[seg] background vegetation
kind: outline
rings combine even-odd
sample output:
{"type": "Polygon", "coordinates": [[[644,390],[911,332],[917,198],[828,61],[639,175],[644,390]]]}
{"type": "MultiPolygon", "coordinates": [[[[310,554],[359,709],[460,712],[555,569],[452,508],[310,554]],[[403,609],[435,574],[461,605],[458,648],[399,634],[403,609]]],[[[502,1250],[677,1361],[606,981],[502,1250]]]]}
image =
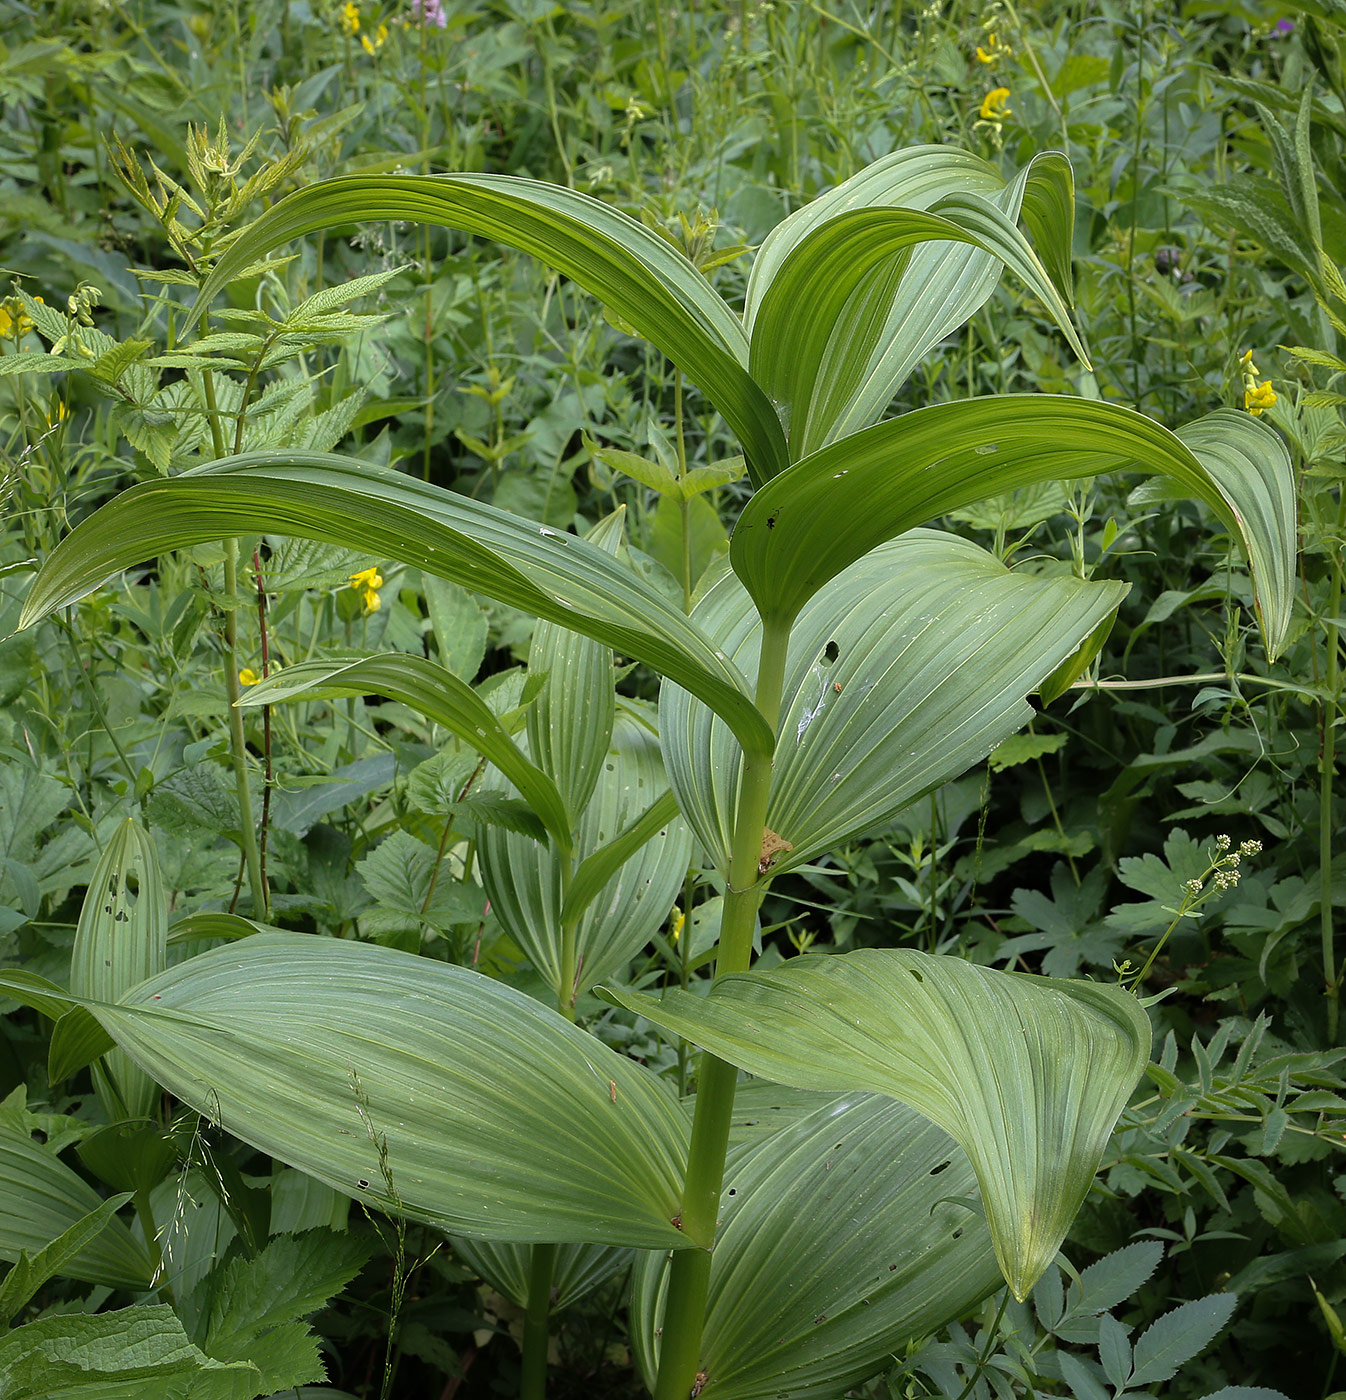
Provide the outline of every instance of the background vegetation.
{"type": "MultiPolygon", "coordinates": [[[[726,297],[741,296],[750,248],[790,210],[901,145],[947,142],[1016,168],[1041,148],[1067,150],[1077,179],[1076,316],[1095,368],[1080,369],[1045,311],[1008,284],[908,382],[894,411],[970,394],[1057,391],[1129,403],[1174,426],[1220,405],[1263,413],[1289,443],[1301,483],[1301,587],[1289,646],[1270,667],[1255,636],[1248,574],[1209,512],[1112,479],[1034,490],[947,521],[1004,557],[1138,584],[1087,685],[1058,700],[978,771],[923,799],[891,827],[776,881],[762,914],[765,965],[807,949],[907,945],[1000,966],[1103,978],[1175,925],[1153,968],[1158,1063],[1129,1111],[1064,1255],[1092,1284],[1064,1298],[1055,1273],[1024,1306],[998,1298],[870,1383],[873,1395],[1209,1393],[1229,1383],[1322,1397],[1335,1389],[1346,1281],[1346,1097],[1341,1096],[1335,909],[1346,903],[1334,737],[1341,706],[1343,277],[1344,30],[1332,5],[988,4],[729,3],[245,0],[9,0],[0,34],[0,264],[14,280],[0,323],[0,960],[64,980],[90,874],[125,816],[146,823],[168,888],[175,956],[200,948],[212,911],[425,953],[551,995],[488,901],[474,856],[511,815],[477,791],[482,768],[407,706],[354,699],[246,710],[247,799],[263,829],[264,888],[246,873],[229,699],[272,667],[349,649],[430,654],[471,682],[516,729],[535,692],[525,674],[532,619],[380,559],[272,537],[247,542],[253,569],[228,580],[221,550],[198,547],[111,582],[64,617],[11,637],[34,567],[67,530],[120,488],[216,455],[263,442],[349,451],[566,530],[625,506],[633,561],[681,601],[727,539],[721,520],[747,493],[731,469],[689,501],[659,486],[682,467],[722,463],[737,450],[728,428],[652,348],[534,260],[442,230],[391,226],[297,242],[287,262],[233,286],[211,337],[180,349],[198,270],[226,236],[286,192],[339,172],[489,170],[567,183],[633,212],[687,252],[726,297]],[[1237,1297],[1237,1328],[1194,1327],[1178,1376],[1131,1366],[1116,1337],[1216,1290],[1237,1297]],[[220,402],[202,411],[202,369],[213,368],[220,402]],[[67,362],[54,374],[31,357],[54,348],[67,362]]],[[[355,1396],[513,1392],[522,1315],[489,1255],[389,1224],[166,1104],[163,1130],[115,1140],[89,1074],[51,1075],[46,1021],[0,1001],[0,1157],[59,1152],[91,1199],[127,1192],[107,1259],[44,1285],[17,1321],[80,1312],[146,1288],[128,1259],[166,1258],[155,1288],[216,1356],[311,1314],[331,1384],[355,1396]],[[210,1300],[248,1294],[230,1335],[210,1300]]],[[[622,1298],[627,1259],[615,1253],[556,1324],[556,1393],[636,1394],[622,1298]]],[[[697,941],[717,892],[695,863],[644,954],[612,977],[637,988],[698,977],[697,941]]],[[[582,996],[577,1010],[608,1041],[687,1084],[689,1057],[642,1021],[582,996]]],[[[43,1244],[0,1198],[0,1259],[43,1244]]],[[[653,681],[631,669],[621,692],[648,699],[653,681]]]]}

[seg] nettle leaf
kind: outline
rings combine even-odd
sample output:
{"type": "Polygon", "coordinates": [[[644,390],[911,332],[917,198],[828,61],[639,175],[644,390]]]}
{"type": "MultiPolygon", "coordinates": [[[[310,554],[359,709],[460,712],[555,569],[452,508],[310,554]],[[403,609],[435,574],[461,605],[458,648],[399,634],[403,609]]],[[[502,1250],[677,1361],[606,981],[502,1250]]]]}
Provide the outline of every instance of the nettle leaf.
{"type": "Polygon", "coordinates": [[[369,934],[384,940],[407,931],[415,935],[410,941],[412,951],[419,947],[419,933],[424,927],[443,932],[454,925],[480,919],[485,908],[481,889],[451,877],[448,871],[435,872],[442,860],[437,851],[403,830],[394,831],[378,847],[356,865],[356,872],[374,901],[375,909],[362,912],[361,921],[369,934]]]}
{"type": "MultiPolygon", "coordinates": [[[[965,771],[1033,717],[1026,699],[1113,612],[1124,595],[1124,586],[1014,573],[968,540],[918,529],[873,551],[828,584],[806,606],[791,632],[766,825],[793,847],[779,855],[773,869],[784,871],[885,822],[917,796],[965,771]]],[[[713,861],[726,871],[742,757],[731,733],[685,692],[667,682],[660,692],[660,733],[666,766],[682,811],[713,861]]],[[[760,641],[759,617],[736,577],[727,571],[702,592],[692,618],[746,676],[755,678],[760,641]]]]}
{"type": "Polygon", "coordinates": [[[251,1361],[262,1373],[260,1388],[265,1394],[327,1379],[315,1336],[303,1319],[323,1306],[357,1274],[372,1252],[369,1243],[352,1235],[312,1229],[300,1235],[277,1235],[252,1258],[236,1257],[196,1286],[200,1309],[206,1320],[204,1335],[197,1339],[205,1352],[220,1361],[251,1361]]]}
{"type": "Polygon", "coordinates": [[[96,1315],[76,1314],[43,1318],[16,1329],[0,1339],[0,1385],[7,1400],[46,1400],[55,1394],[75,1400],[127,1400],[133,1397],[190,1394],[193,1400],[252,1400],[262,1387],[259,1369],[246,1360],[224,1363],[211,1358],[192,1344],[172,1308],[166,1305],[141,1305],[96,1315]]]}
{"type": "MultiPolygon", "coordinates": [[[[531,1242],[590,1242],[660,1249],[689,1246],[675,1225],[689,1128],[669,1088],[653,1072],[615,1052],[528,996],[470,970],[368,944],[295,935],[258,935],[193,957],[132,990],[120,1004],[84,1003],[136,1062],[172,1093],[244,1141],[354,1198],[452,1232],[531,1242]]],[[[8,989],[13,975],[0,970],[0,989],[8,989]]]]}
{"type": "MultiPolygon", "coordinates": [[[[989,1232],[977,1207],[975,1178],[967,1159],[947,1135],[913,1111],[878,1095],[854,1094],[831,1100],[733,1148],[727,1161],[700,1358],[703,1395],[721,1400],[773,1400],[784,1392],[796,1400],[830,1400],[892,1365],[893,1353],[967,1311],[1000,1284],[989,1232]],[[799,1260],[808,1260],[808,1287],[800,1287],[799,1260]]],[[[657,1366],[667,1283],[667,1255],[644,1254],[637,1263],[632,1300],[632,1339],[636,1360],[651,1389],[657,1366]]]]}
{"type": "Polygon", "coordinates": [[[1053,1258],[1092,1181],[1113,1127],[1150,1058],[1151,1027],[1135,998],[1118,987],[1001,973],[957,959],[894,949],[869,949],[840,955],[800,957],[773,971],[722,976],[704,997],[676,990],[662,997],[608,990],[603,995],[752,1074],[803,1088],[883,1093],[915,1108],[949,1133],[969,1157],[976,1171],[1000,1266],[1017,1297],[1024,1298],[1053,1258]]]}
{"type": "Polygon", "coordinates": [[[1139,1388],[1170,1380],[1180,1367],[1204,1350],[1229,1321],[1238,1303],[1237,1294],[1220,1293],[1193,1300],[1167,1312],[1147,1328],[1134,1343],[1132,1385],[1139,1388]]]}

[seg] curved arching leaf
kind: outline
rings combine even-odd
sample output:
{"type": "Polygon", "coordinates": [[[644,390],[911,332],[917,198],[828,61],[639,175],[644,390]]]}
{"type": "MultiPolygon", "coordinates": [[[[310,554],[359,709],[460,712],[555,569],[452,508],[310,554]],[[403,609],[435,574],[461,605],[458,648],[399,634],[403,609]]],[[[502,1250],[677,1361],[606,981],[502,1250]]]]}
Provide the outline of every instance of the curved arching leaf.
{"type": "Polygon", "coordinates": [[[510,780],[563,850],[570,848],[570,820],[555,783],[520,750],[492,710],[466,682],[424,657],[403,653],[390,653],[353,661],[334,660],[297,663],[244,690],[238,703],[245,708],[291,701],[377,694],[404,704],[452,732],[498,768],[510,780]]]}
{"type": "MultiPolygon", "coordinates": [[[[809,601],[791,631],[766,826],[793,846],[776,859],[777,872],[800,864],[888,820],[917,796],[965,771],[1033,717],[1025,699],[1111,617],[1126,592],[1126,585],[1014,573],[980,547],[951,535],[919,529],[881,546],[837,576],[809,601]]],[[[685,691],[667,682],[660,693],[660,735],[666,766],[682,812],[713,861],[727,871],[741,759],[733,735],[685,691]]],[[[750,598],[728,571],[703,592],[692,617],[747,674],[754,676],[762,627],[750,598]]]]}
{"type": "Polygon", "coordinates": [[[1078,478],[1120,468],[1171,477],[1186,494],[1207,503],[1240,542],[1251,563],[1265,645],[1274,658],[1289,622],[1296,545],[1294,476],[1288,453],[1276,433],[1248,415],[1222,409],[1176,433],[1122,405],[1051,395],[1008,395],[944,403],[917,410],[832,444],[788,469],[750,499],[730,540],[732,565],[764,615],[789,618],[828,580],[880,543],[932,518],[985,498],[1045,480],[1078,478]]]}
{"type": "Polygon", "coordinates": [[[19,623],[23,628],[85,595],[112,574],[168,550],[247,533],[274,532],[341,545],[407,563],[594,638],[677,678],[726,718],[748,747],[769,748],[769,733],[742,681],[676,607],[600,547],[398,473],[335,455],[286,450],[226,458],[178,476],[135,485],[81,523],[48,557],[33,583],[19,623]]]}
{"type": "MultiPolygon", "coordinates": [[[[818,423],[823,436],[800,445],[810,448],[863,429],[881,416],[915,365],[987,301],[1000,281],[1002,265],[996,257],[965,243],[926,244],[874,268],[851,295],[838,322],[828,363],[826,423],[818,423]]],[[[846,211],[898,207],[927,211],[942,199],[968,197],[987,201],[1012,222],[1022,217],[1057,290],[1069,302],[1074,203],[1072,174],[1068,159],[1056,152],[1039,153],[1010,181],[981,157],[946,147],[916,146],[886,156],[791,215],[769,234],[755,261],[748,289],[746,321],[755,340],[758,312],[782,266],[800,244],[828,220],[846,211]]],[[[815,283],[809,299],[823,294],[815,283]]]]}
{"type": "Polygon", "coordinates": [[[805,1088],[883,1093],[917,1110],[947,1132],[966,1153],[976,1172],[999,1264],[1016,1297],[1023,1298],[1054,1257],[1092,1181],[1112,1130],[1150,1056],[1151,1027],[1136,998],[1119,987],[1000,972],[955,958],[899,949],[866,949],[841,955],[800,957],[771,972],[751,972],[721,977],[706,997],[676,990],[662,997],[606,990],[605,996],[750,1073],[805,1088]]]}
{"type": "MultiPolygon", "coordinates": [[[[1067,306],[1019,227],[994,204],[974,194],[951,193],[927,211],[875,206],[839,214],[801,239],[780,267],[764,296],[752,333],[750,369],[787,421],[790,456],[793,461],[821,448],[837,434],[837,425],[854,426],[848,411],[864,381],[865,357],[857,352],[857,319],[870,312],[862,285],[868,280],[879,300],[876,309],[886,313],[879,290],[886,268],[897,269],[896,296],[906,267],[899,256],[909,249],[933,242],[969,244],[1010,269],[1045,305],[1079,358],[1087,364],[1088,355],[1072,324],[1067,306]],[[800,306],[808,305],[809,315],[800,315],[800,306]]],[[[892,385],[885,385],[884,396],[890,398],[892,385]]]]}
{"type": "Polygon", "coordinates": [[[288,195],[237,235],[210,273],[197,300],[197,315],[230,280],[271,251],[304,234],[348,223],[398,220],[445,225],[490,238],[537,257],[598,297],[680,367],[718,408],[741,441],[753,480],[761,483],[785,465],[784,439],[769,401],[746,372],[747,342],[738,319],[701,274],[672,244],[624,213],[578,191],[518,176],[471,173],[450,175],[352,175],[319,182],[288,195]]]}
{"type": "MultiPolygon", "coordinates": [[[[79,1175],[48,1148],[11,1123],[0,1118],[0,1258],[13,1264],[23,1250],[33,1255],[102,1206],[103,1200],[79,1175]]],[[[62,1276],[137,1292],[149,1288],[155,1271],[143,1244],[117,1219],[113,1219],[70,1260],[63,1262],[62,1276]]]]}
{"type": "Polygon", "coordinates": [[[561,856],[501,827],[484,830],[478,848],[483,880],[495,914],[559,997],[567,999],[583,992],[635,955],[664,921],[683,882],[691,856],[691,833],[675,808],[656,808],[662,819],[633,852],[595,888],[602,866],[589,864],[666,793],[668,782],[653,729],[624,708],[619,713],[599,780],[578,825],[575,854],[581,862],[576,880],[590,867],[582,889],[564,891],[561,856]],[[562,987],[563,924],[574,919],[577,963],[573,986],[562,987]]]}
{"type": "MultiPolygon", "coordinates": [[[[1002,1283],[969,1162],[947,1134],[909,1108],[878,1095],[851,1094],[731,1151],[726,1169],[700,1362],[706,1400],[832,1400],[892,1364],[892,1354],[967,1312],[1002,1283]]],[[[632,1342],[637,1362],[651,1387],[658,1360],[668,1254],[646,1254],[636,1268],[632,1301],[632,1342]]]]}
{"type": "Polygon", "coordinates": [[[581,1242],[677,1249],[687,1243],[674,1225],[689,1130],[671,1090],[644,1066],[617,1054],[537,1001],[475,972],[374,945],[292,934],[260,935],[194,957],[131,990],[119,1004],[82,1001],[138,1065],[176,1096],[245,1141],[345,1194],[455,1233],[532,1242],[581,1242]]]}

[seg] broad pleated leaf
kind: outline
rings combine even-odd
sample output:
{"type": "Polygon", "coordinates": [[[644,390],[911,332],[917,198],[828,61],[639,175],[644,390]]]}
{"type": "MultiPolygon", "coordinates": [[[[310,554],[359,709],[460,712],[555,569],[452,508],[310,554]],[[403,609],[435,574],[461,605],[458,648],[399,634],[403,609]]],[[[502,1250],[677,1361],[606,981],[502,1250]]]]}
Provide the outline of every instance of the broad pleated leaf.
{"type": "Polygon", "coordinates": [[[450,731],[494,764],[512,783],[563,849],[571,842],[571,824],[555,783],[520,750],[492,710],[466,682],[426,658],[402,653],[391,653],[354,661],[319,661],[298,663],[243,691],[239,704],[250,707],[292,700],[377,695],[403,703],[450,731]]]}
{"type": "MultiPolygon", "coordinates": [[[[531,675],[547,677],[545,686],[528,710],[526,720],[529,754],[536,765],[555,780],[573,825],[588,803],[610,746],[615,713],[615,682],[612,649],[556,623],[542,621],[533,630],[527,664],[531,675]]],[[[585,537],[596,546],[614,555],[621,541],[623,513],[614,513],[601,522],[585,537]]]]}
{"type": "MultiPolygon", "coordinates": [[[[167,961],[167,904],[154,847],[146,832],[130,818],[115,829],[90,880],[77,928],[72,956],[70,986],[76,996],[116,1002],[130,987],[163,970],[167,961]]],[[[110,1050],[94,1073],[95,1082],[110,1117],[149,1117],[160,1094],[157,1085],[119,1050],[110,1050]]],[[[78,1027],[78,1038],[92,1046],[86,1022],[80,1016],[59,1021],[67,1057],[78,1027]]],[[[74,1069],[74,1056],[65,1067],[68,1073],[74,1069]]]]}
{"type": "Polygon", "coordinates": [[[87,1004],[133,1059],[171,1092],[243,1140],[346,1194],[447,1230],[504,1239],[679,1247],[685,1240],[673,1225],[687,1136],[686,1121],[670,1091],[651,1071],[609,1049],[533,999],[469,970],[366,944],[288,934],[261,935],[202,954],[138,986],[119,1005],[87,1004]]]}
{"type": "Polygon", "coordinates": [[[718,980],[706,998],[675,990],[663,997],[608,991],[609,998],[755,1075],[806,1088],[883,1093],[919,1111],[948,1132],[966,1153],[976,1171],[1000,1267],[1016,1295],[1022,1299],[1054,1257],[1093,1179],[1111,1131],[1149,1059],[1151,1028],[1135,997],[1118,987],[1000,972],[960,960],[901,949],[867,949],[841,955],[801,957],[772,972],[734,974],[718,980]]]}
{"type": "MultiPolygon", "coordinates": [[[[558,1246],[552,1276],[552,1312],[559,1312],[585,1297],[611,1277],[630,1266],[634,1256],[631,1249],[585,1244],[570,1244],[558,1246]]],[[[456,1237],[452,1242],[455,1254],[467,1262],[486,1282],[519,1307],[527,1307],[531,1248],[523,1245],[456,1237]]]]}
{"type": "Polygon", "coordinates": [[[576,191],[521,177],[473,173],[453,175],[355,175],[319,182],[288,196],[239,233],[211,272],[197,302],[200,310],[239,272],[275,249],[304,234],[351,223],[396,220],[445,225],[490,238],[538,257],[595,295],[678,365],[718,408],[740,439],[754,480],[762,482],[785,465],[784,441],[771,404],[746,372],[747,344],[740,322],[697,269],[664,238],[618,210],[576,191]]]}
{"type": "Polygon", "coordinates": [[[1156,422],[1121,405],[1050,395],[1009,395],[939,404],[912,412],[831,445],[796,464],[750,499],[730,541],[733,566],[763,614],[789,618],[825,582],[880,543],[924,522],[987,497],[1047,480],[1076,478],[1116,469],[1155,473],[1179,482],[1184,493],[1207,503],[1239,541],[1251,563],[1265,644],[1273,658],[1282,644],[1290,613],[1296,540],[1294,478],[1287,451],[1277,434],[1248,415],[1223,409],[1174,434],[1156,422]]]}
{"type": "MultiPolygon", "coordinates": [[[[892,1364],[892,1354],[968,1311],[1001,1283],[970,1163],[948,1135],[907,1107],[877,1095],[855,1094],[840,1098],[776,1133],[732,1150],[726,1169],[700,1365],[706,1400],[831,1400],[892,1364]]],[[[632,1347],[648,1383],[657,1365],[667,1254],[644,1255],[636,1272],[632,1305],[632,1347]]]]}
{"type": "Polygon", "coordinates": [[[0,1326],[7,1328],[18,1314],[49,1279],[64,1275],[71,1264],[105,1229],[117,1211],[132,1199],[132,1193],[127,1192],[109,1198],[47,1245],[33,1253],[22,1251],[17,1261],[0,1282],[0,1326]]]}
{"type": "MultiPolygon", "coordinates": [[[[780,872],[884,822],[922,793],[960,774],[1033,717],[1025,698],[1116,610],[1126,585],[1013,573],[980,547],[951,535],[917,529],[879,548],[827,584],[805,607],[791,634],[766,825],[794,847],[775,860],[780,872]]],[[[666,766],[683,814],[715,863],[726,871],[742,759],[729,731],[679,687],[666,683],[661,692],[660,731],[666,766]]],[[[756,611],[734,575],[726,572],[699,600],[693,617],[746,673],[754,676],[761,633],[756,611]]]]}
{"type": "MultiPolygon", "coordinates": [[[[827,363],[829,408],[820,427],[823,443],[858,431],[879,419],[915,365],[987,301],[1001,278],[1000,260],[968,244],[935,243],[873,268],[852,294],[838,325],[827,363]]],[[[978,156],[944,147],[916,146],[884,157],[825,195],[793,213],[769,235],[755,261],[748,289],[746,320],[754,339],[758,314],[773,281],[794,250],[827,220],[850,210],[891,207],[927,210],[943,198],[968,196],[988,201],[1011,222],[1022,216],[1056,288],[1068,302],[1070,295],[1070,263],[1073,226],[1073,179],[1067,159],[1052,151],[1035,156],[1008,184],[999,170],[978,156]]],[[[809,300],[822,293],[815,284],[809,300]]]]}
{"type": "Polygon", "coordinates": [[[1072,324],[1067,306],[1022,232],[996,205],[973,194],[950,194],[928,211],[879,207],[842,212],[808,234],[786,258],[764,296],[751,338],[751,372],[787,418],[790,456],[793,461],[826,445],[839,422],[850,432],[861,425],[847,412],[866,379],[860,318],[889,310],[883,300],[897,296],[906,264],[900,256],[910,249],[936,241],[970,244],[1007,266],[1045,305],[1079,358],[1087,364],[1089,358],[1072,324]],[[888,268],[899,277],[891,292],[885,292],[888,268]],[[809,315],[800,316],[800,305],[808,305],[809,315]]]}
{"type": "Polygon", "coordinates": [[[80,598],[118,571],[175,548],[248,533],[275,532],[362,550],[371,557],[409,563],[548,620],[561,623],[675,677],[726,717],[748,746],[769,747],[767,729],[737,673],[723,661],[676,607],[600,547],[398,473],[333,455],[288,451],[231,457],[174,477],[133,486],[77,527],[49,556],[30,591],[19,625],[27,626],[80,598]]]}
{"type": "MultiPolygon", "coordinates": [[[[102,1198],[76,1173],[47,1148],[34,1142],[26,1133],[0,1121],[0,1258],[13,1264],[24,1250],[32,1256],[102,1207],[102,1198]]],[[[113,1219],[71,1259],[62,1262],[63,1276],[138,1292],[150,1286],[153,1270],[145,1249],[120,1221],[113,1219]]]]}
{"type": "MultiPolygon", "coordinates": [[[[576,917],[577,974],[573,987],[562,987],[563,891],[561,856],[507,830],[493,827],[482,833],[479,851],[483,881],[496,916],[560,998],[581,993],[639,952],[665,920],[684,880],[691,855],[691,832],[674,810],[595,891],[586,880],[584,908],[576,915],[579,899],[570,901],[571,917],[576,917]]],[[[619,712],[598,784],[579,823],[575,855],[585,864],[605,848],[667,791],[668,782],[653,729],[625,709],[619,712]]]]}

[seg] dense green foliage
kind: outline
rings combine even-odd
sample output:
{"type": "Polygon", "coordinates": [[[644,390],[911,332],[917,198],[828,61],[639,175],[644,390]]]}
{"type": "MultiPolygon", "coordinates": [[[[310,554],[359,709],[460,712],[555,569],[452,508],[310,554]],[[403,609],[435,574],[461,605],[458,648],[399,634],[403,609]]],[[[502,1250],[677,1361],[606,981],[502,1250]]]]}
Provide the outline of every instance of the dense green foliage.
{"type": "MultiPolygon", "coordinates": [[[[1031,722],[954,781],[883,789],[901,761],[939,748],[940,726],[892,730],[853,808],[798,783],[791,823],[762,855],[757,971],[798,986],[798,953],[956,955],[973,965],[1160,990],[1153,1055],[1061,1253],[1023,1302],[1002,1287],[981,1222],[938,1243],[961,1322],[889,1288],[887,1344],[805,1293],[779,1330],[819,1337],[813,1365],[876,1397],[1269,1393],[1317,1399],[1334,1391],[1346,1287],[1346,1125],[1333,911],[1346,905],[1335,731],[1340,712],[1346,301],[1346,31],[1317,4],[1274,14],[1253,6],[882,6],[275,2],[11,6],[10,10],[0,34],[0,263],[16,278],[0,316],[0,962],[28,1004],[0,1003],[0,1297],[0,1370],[17,1396],[95,1392],[101,1365],[149,1396],[295,1394],[428,1395],[517,1391],[522,1336],[541,1327],[526,1240],[552,1238],[552,1392],[636,1395],[657,1364],[660,1269],[673,1234],[695,1039],[765,1079],[739,1091],[719,1259],[750,1258],[771,1196],[800,1238],[833,1241],[832,1279],[850,1284],[884,1213],[957,1224],[973,1169],[928,1122],[847,1082],[820,1051],[796,1073],[713,1024],[736,987],[704,1003],[722,910],[734,894],[723,781],[659,753],[660,726],[725,772],[760,718],[710,648],[671,670],[699,579],[727,554],[756,602],[809,593],[882,542],[892,447],[879,441],[846,530],[824,530],[831,435],[897,415],[893,441],[946,441],[941,407],[984,395],[1005,462],[1016,395],[1064,394],[1085,407],[1065,466],[1008,495],[950,500],[902,481],[908,525],[941,524],[990,552],[976,568],[1072,603],[1070,644],[1011,698],[1040,687],[1031,722]],[[579,1134],[557,1096],[597,1063],[598,1106],[639,1104],[643,1129],[598,1166],[575,1156],[584,1191],[624,1193],[626,1234],[533,1228],[566,1208],[517,1150],[509,1230],[419,1200],[373,1104],[403,1063],[334,1064],[358,1112],[354,1142],[257,1151],[266,1124],[219,1123],[183,1052],[126,1011],[116,1040],[60,995],[112,1003],[143,981],[187,1007],[191,962],[227,998],[233,943],[260,925],[292,932],[254,955],[262,972],[327,939],[369,1026],[410,989],[389,949],[433,959],[444,1049],[489,1045],[501,1098],[579,1134]],[[808,339],[819,286],[750,254],[785,217],[890,152],[926,143],[972,152],[1005,177],[1034,169],[1016,272],[930,334],[927,354],[858,383],[808,339]],[[641,220],[627,239],[698,306],[706,344],[731,343],[745,305],[756,327],[749,365],[658,336],[664,305],[631,307],[542,232],[507,234],[507,184],[468,180],[416,223],[424,189],[397,177],[443,171],[531,177],[588,194],[641,220]],[[1151,451],[1128,407],[1173,430],[1206,418],[1279,432],[1295,466],[1300,551],[1294,594],[1276,602],[1258,528],[1156,479],[1092,474],[1151,451]],[[69,530],[134,483],[101,528],[108,559],[166,503],[239,510],[228,542],[183,524],[74,606],[17,632],[36,572],[69,530]],[[561,575],[470,590],[432,557],[447,546],[484,577],[505,528],[476,501],[590,542],[616,604],[561,575]],[[780,467],[813,449],[817,490],[790,571],[769,554],[780,467]],[[581,1022],[564,1055],[530,1077],[502,1018],[543,1004],[581,1022]],[[1074,168],[1073,263],[1049,238],[1054,149],[1074,168]],[[418,482],[467,497],[407,562],[418,482]],[[851,1212],[810,1181],[883,1161],[851,1212]],[[353,483],[317,541],[296,532],[341,472],[353,483]],[[295,210],[289,241],[244,231],[268,209],[295,210]],[[355,173],[366,182],[334,215],[319,180],[355,173]],[[184,470],[241,453],[242,464],[179,481],[184,470]],[[125,1342],[157,1360],[132,1377],[125,1342]],[[584,644],[559,625],[590,609],[584,644]],[[563,714],[561,674],[586,721],[563,714]],[[143,931],[135,966],[118,931],[143,931]]],[[[709,1281],[714,1395],[748,1394],[778,1318],[727,1264],[709,1281]]],[[[840,666],[826,616],[796,686],[798,736],[849,706],[869,618],[849,607],[840,666]]],[[[228,1014],[277,1061],[296,1039],[320,1066],[324,1031],[280,984],[228,1014]]],[[[743,645],[747,597],[713,572],[697,607],[743,645]]],[[[933,539],[911,534],[881,558],[871,596],[902,574],[933,539]]],[[[431,1163],[452,1116],[429,1104],[407,1129],[431,1163]]],[[[831,252],[831,293],[862,274],[850,242],[831,252]]],[[[802,1247],[775,1272],[814,1268],[802,1247]]]]}

